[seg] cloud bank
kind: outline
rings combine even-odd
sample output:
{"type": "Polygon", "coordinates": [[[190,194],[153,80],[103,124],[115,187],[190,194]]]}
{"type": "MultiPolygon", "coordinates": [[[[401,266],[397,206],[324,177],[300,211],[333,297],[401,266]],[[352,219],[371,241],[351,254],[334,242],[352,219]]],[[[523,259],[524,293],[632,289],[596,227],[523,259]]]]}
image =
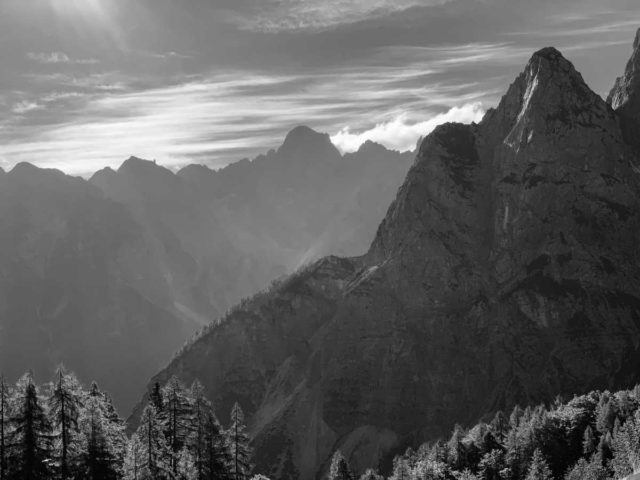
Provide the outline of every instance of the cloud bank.
{"type": "Polygon", "coordinates": [[[357,151],[362,144],[369,141],[381,144],[390,149],[401,151],[409,151],[414,150],[419,139],[429,134],[439,125],[450,122],[465,123],[479,122],[483,118],[485,111],[481,103],[475,103],[451,108],[450,110],[423,121],[414,123],[409,120],[406,114],[402,114],[388,122],[380,123],[368,130],[355,133],[347,126],[331,137],[332,142],[343,153],[357,151]]]}

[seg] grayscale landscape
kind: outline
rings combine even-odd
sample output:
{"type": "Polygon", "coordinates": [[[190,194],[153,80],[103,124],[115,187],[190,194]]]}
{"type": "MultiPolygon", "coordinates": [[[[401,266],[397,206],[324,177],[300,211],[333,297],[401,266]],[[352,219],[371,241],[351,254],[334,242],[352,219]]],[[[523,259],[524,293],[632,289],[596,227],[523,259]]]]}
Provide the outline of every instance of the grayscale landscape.
{"type": "Polygon", "coordinates": [[[233,0],[0,0],[0,393],[0,480],[634,480],[640,477],[640,5],[631,0],[398,0],[233,0]]]}

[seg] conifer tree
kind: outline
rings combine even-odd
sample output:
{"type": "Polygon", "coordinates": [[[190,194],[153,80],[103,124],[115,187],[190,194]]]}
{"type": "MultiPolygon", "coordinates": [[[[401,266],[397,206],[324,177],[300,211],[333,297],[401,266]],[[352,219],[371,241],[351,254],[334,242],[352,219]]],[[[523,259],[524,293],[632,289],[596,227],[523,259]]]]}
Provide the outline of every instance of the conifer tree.
{"type": "Polygon", "coordinates": [[[586,457],[590,457],[593,454],[597,447],[597,441],[595,435],[591,426],[587,426],[584,433],[583,438],[583,453],[586,457]]]}
{"type": "Polygon", "coordinates": [[[552,476],[551,471],[540,450],[538,448],[534,453],[527,473],[526,480],[552,480],[552,476]]]}
{"type": "Polygon", "coordinates": [[[30,372],[19,380],[15,392],[15,406],[10,420],[12,424],[10,455],[8,459],[9,471],[8,480],[51,480],[52,474],[49,463],[52,456],[52,435],[50,423],[41,404],[37,388],[30,372]]]}
{"type": "MultiPolygon", "coordinates": [[[[193,412],[191,429],[192,435],[190,445],[194,460],[198,480],[202,480],[206,478],[207,462],[208,457],[207,452],[208,442],[208,438],[210,434],[208,423],[213,414],[213,409],[211,404],[206,398],[204,394],[204,389],[201,383],[196,380],[191,387],[190,395],[192,399],[193,412]]],[[[217,429],[218,434],[220,429],[217,429]]]]}
{"type": "Polygon", "coordinates": [[[463,441],[465,434],[463,429],[460,425],[456,425],[449,441],[447,445],[448,449],[448,459],[450,464],[454,470],[462,471],[466,465],[465,456],[466,458],[465,444],[464,446],[463,441]]]}
{"type": "Polygon", "coordinates": [[[180,452],[186,444],[191,431],[192,421],[192,402],[189,393],[181,382],[174,376],[169,381],[162,390],[163,406],[163,411],[158,415],[163,420],[165,437],[171,452],[170,461],[171,469],[175,476],[177,472],[178,462],[178,457],[180,452]]]}
{"type": "Polygon", "coordinates": [[[52,391],[49,401],[49,410],[52,426],[58,439],[56,451],[56,458],[59,476],[60,480],[66,480],[72,477],[79,452],[78,437],[80,433],[78,423],[80,413],[82,406],[82,388],[74,375],[67,373],[61,365],[56,372],[52,391]]]}
{"type": "Polygon", "coordinates": [[[411,469],[408,462],[406,458],[402,457],[397,457],[394,462],[394,466],[393,473],[391,480],[411,480],[411,469]]]}
{"type": "Polygon", "coordinates": [[[105,416],[105,410],[102,398],[96,395],[89,395],[82,413],[80,424],[86,438],[86,449],[83,455],[80,467],[81,477],[86,480],[116,480],[120,479],[121,463],[120,452],[116,451],[110,440],[109,430],[111,426],[109,421],[105,416]]]}
{"type": "Polygon", "coordinates": [[[6,480],[7,476],[7,457],[9,417],[9,403],[10,395],[8,387],[4,379],[4,376],[0,375],[0,480],[6,480]]]}
{"type": "Polygon", "coordinates": [[[213,411],[211,411],[206,421],[205,442],[205,454],[202,460],[203,466],[199,480],[209,479],[213,478],[220,479],[224,479],[231,478],[227,467],[230,462],[230,457],[226,438],[218,421],[213,411]]]}
{"type": "Polygon", "coordinates": [[[384,480],[384,477],[375,472],[373,469],[369,469],[365,471],[365,473],[360,476],[359,480],[384,480]]]}
{"type": "Polygon", "coordinates": [[[167,472],[171,472],[171,455],[166,443],[160,420],[153,405],[147,405],[143,411],[137,434],[142,446],[142,470],[141,479],[146,479],[151,478],[155,480],[162,479],[167,477],[167,472]]]}
{"type": "Polygon", "coordinates": [[[198,480],[198,473],[193,455],[189,451],[186,447],[179,452],[177,466],[177,472],[175,476],[176,480],[198,480]]]}
{"type": "Polygon", "coordinates": [[[124,460],[124,480],[141,480],[143,477],[143,471],[145,463],[144,458],[144,448],[137,434],[134,433],[128,443],[126,453],[124,460]]]}
{"type": "Polygon", "coordinates": [[[150,403],[153,404],[159,414],[161,414],[164,408],[164,403],[163,399],[161,386],[159,382],[155,382],[149,398],[150,403]]]}
{"type": "Polygon", "coordinates": [[[355,480],[355,476],[352,472],[350,467],[346,460],[342,454],[338,449],[333,455],[331,464],[329,474],[328,480],[355,480]]]}
{"type": "Polygon", "coordinates": [[[126,454],[127,444],[127,438],[125,433],[126,427],[125,422],[119,415],[113,404],[111,398],[107,393],[100,390],[96,382],[92,382],[88,396],[88,401],[93,402],[93,406],[98,409],[101,422],[101,434],[104,438],[105,444],[108,445],[112,455],[117,459],[118,469],[122,469],[122,463],[126,454]]]}
{"type": "Polygon", "coordinates": [[[230,477],[234,480],[244,480],[249,478],[253,467],[251,463],[252,457],[252,451],[250,445],[250,440],[246,431],[243,412],[239,404],[236,402],[231,412],[231,422],[227,434],[227,438],[228,452],[230,457],[229,468],[230,477]]]}
{"type": "Polygon", "coordinates": [[[507,431],[509,427],[509,420],[503,412],[504,411],[500,410],[495,415],[493,419],[490,424],[491,429],[495,437],[499,442],[503,442],[505,438],[507,431]]]}

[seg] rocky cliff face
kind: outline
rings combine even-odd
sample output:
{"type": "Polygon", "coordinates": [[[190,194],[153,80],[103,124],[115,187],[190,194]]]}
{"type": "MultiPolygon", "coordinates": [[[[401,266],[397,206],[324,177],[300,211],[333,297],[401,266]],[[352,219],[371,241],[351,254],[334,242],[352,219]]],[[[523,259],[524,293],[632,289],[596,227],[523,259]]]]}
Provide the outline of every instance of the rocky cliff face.
{"type": "Polygon", "coordinates": [[[634,42],[634,51],[627,65],[624,75],[617,79],[613,88],[608,97],[608,102],[616,111],[620,118],[624,135],[626,140],[637,148],[640,148],[640,29],[634,42]]]}
{"type": "MultiPolygon", "coordinates": [[[[250,415],[260,471],[278,478],[315,478],[323,471],[333,450],[340,447],[358,468],[377,463],[395,449],[449,432],[455,422],[472,422],[491,410],[552,399],[555,395],[637,383],[640,364],[640,191],[637,156],[622,126],[624,118],[590,90],[572,64],[553,48],[537,51],[497,107],[479,125],[444,124],[425,139],[409,173],[366,255],[353,258],[328,257],[239,307],[186,348],[156,379],[162,381],[175,373],[187,381],[200,377],[223,416],[237,398],[250,415]]],[[[629,99],[640,92],[628,90],[629,99]]]]}

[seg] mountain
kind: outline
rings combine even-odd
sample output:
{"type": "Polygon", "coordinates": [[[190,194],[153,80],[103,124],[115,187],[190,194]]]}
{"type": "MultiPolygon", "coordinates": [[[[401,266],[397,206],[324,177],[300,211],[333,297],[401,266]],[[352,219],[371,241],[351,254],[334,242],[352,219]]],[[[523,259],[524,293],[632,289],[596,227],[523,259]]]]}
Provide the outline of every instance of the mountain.
{"type": "Polygon", "coordinates": [[[0,170],[0,370],[12,380],[30,368],[45,379],[60,361],[85,380],[94,379],[111,392],[120,410],[130,410],[139,396],[140,386],[199,328],[208,324],[242,298],[265,287],[272,280],[294,270],[300,264],[331,252],[354,254],[363,252],[409,166],[412,154],[400,154],[369,143],[357,153],[341,156],[326,136],[304,127],[291,131],[281,148],[253,161],[242,161],[217,172],[201,166],[189,166],[177,174],[150,161],[132,157],[115,170],[107,168],[98,172],[88,181],[21,163],[7,173],[0,170]]]}
{"type": "Polygon", "coordinates": [[[114,400],[120,404],[132,404],[137,383],[152,373],[195,327],[184,322],[169,302],[169,289],[147,248],[143,233],[128,211],[119,204],[105,198],[100,190],[81,179],[69,177],[58,171],[40,169],[22,162],[0,177],[0,365],[7,378],[16,378],[28,367],[46,379],[58,362],[63,362],[84,378],[97,378],[103,386],[114,390],[114,400]]]}
{"type": "Polygon", "coordinates": [[[626,140],[637,148],[640,147],[640,29],[634,42],[634,52],[627,65],[624,75],[617,79],[613,88],[608,97],[608,103],[615,109],[619,116],[621,121],[624,135],[626,140]]]}
{"type": "MultiPolygon", "coordinates": [[[[326,257],[240,305],[187,346],[153,381],[163,382],[174,374],[188,382],[198,377],[223,416],[237,399],[250,417],[259,471],[276,478],[317,479],[339,447],[357,469],[377,465],[398,449],[447,434],[456,422],[473,423],[488,412],[549,400],[557,395],[632,384],[639,380],[640,362],[640,210],[639,159],[625,131],[625,110],[615,110],[586,85],[581,75],[556,49],[548,48],[536,52],[495,109],[489,111],[479,125],[445,124],[424,139],[415,161],[365,255],[351,258],[326,257]]],[[[639,92],[627,91],[630,100],[639,92]]]]}
{"type": "Polygon", "coordinates": [[[218,171],[199,165],[187,166],[176,174],[152,162],[134,158],[128,160],[116,171],[104,170],[95,174],[90,181],[101,188],[109,198],[125,205],[144,228],[147,242],[156,253],[157,262],[167,274],[179,309],[199,323],[208,323],[243,298],[268,286],[271,281],[327,254],[352,255],[365,252],[378,224],[410,165],[412,154],[393,152],[372,143],[365,144],[358,152],[342,156],[331,142],[328,135],[318,133],[307,127],[297,127],[287,135],[281,147],[251,161],[243,160],[218,171]]]}

